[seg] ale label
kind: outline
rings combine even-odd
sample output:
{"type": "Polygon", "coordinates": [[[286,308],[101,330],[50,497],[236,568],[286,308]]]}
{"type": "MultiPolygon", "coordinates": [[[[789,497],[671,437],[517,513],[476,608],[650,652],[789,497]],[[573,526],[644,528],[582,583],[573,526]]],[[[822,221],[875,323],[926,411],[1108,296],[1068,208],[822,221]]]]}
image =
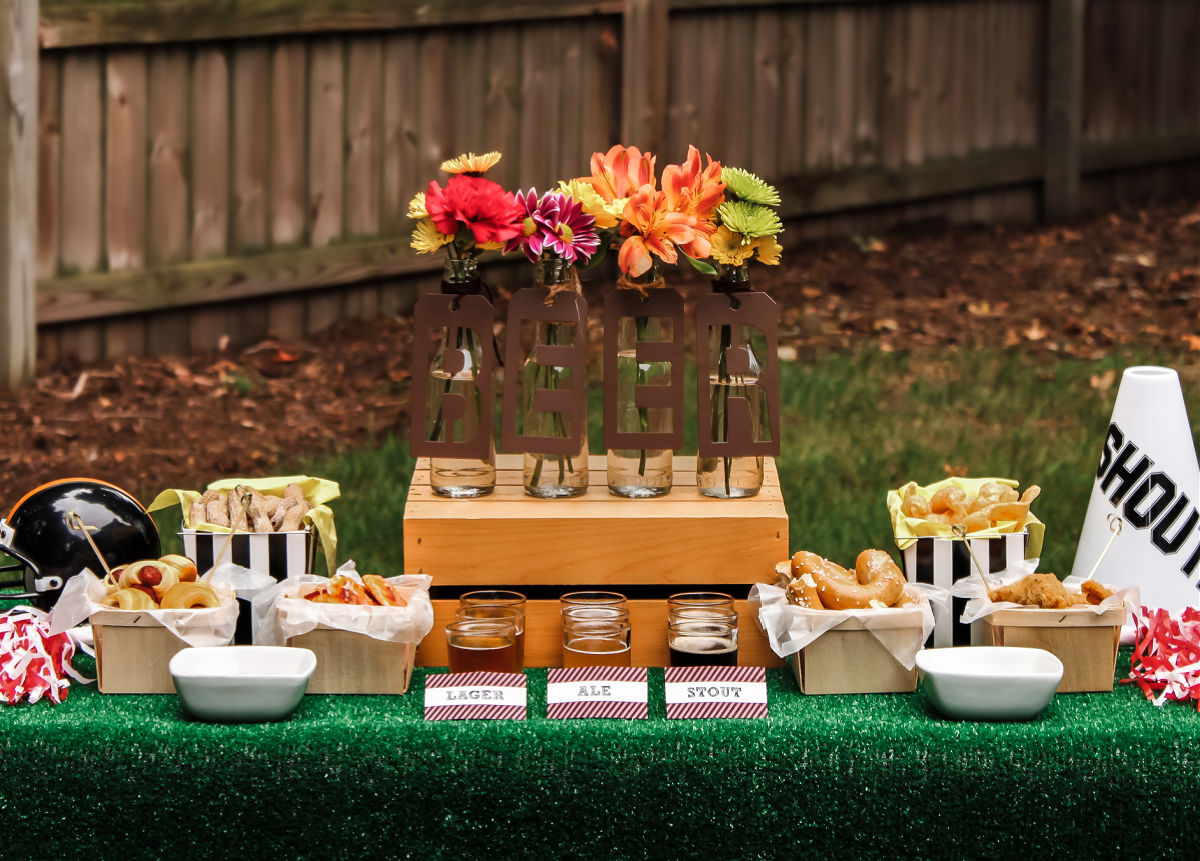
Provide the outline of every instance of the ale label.
{"type": "Polygon", "coordinates": [[[666,715],[668,719],[695,718],[758,718],[767,716],[767,693],[765,667],[726,667],[706,666],[702,667],[675,667],[665,669],[666,715]]]}
{"type": "Polygon", "coordinates": [[[547,717],[551,719],[603,718],[647,719],[648,715],[648,689],[646,668],[612,667],[596,666],[547,670],[547,717]]]}
{"type": "Polygon", "coordinates": [[[527,683],[525,674],[481,672],[472,673],[440,674],[427,676],[425,690],[425,720],[527,719],[527,683]]]}

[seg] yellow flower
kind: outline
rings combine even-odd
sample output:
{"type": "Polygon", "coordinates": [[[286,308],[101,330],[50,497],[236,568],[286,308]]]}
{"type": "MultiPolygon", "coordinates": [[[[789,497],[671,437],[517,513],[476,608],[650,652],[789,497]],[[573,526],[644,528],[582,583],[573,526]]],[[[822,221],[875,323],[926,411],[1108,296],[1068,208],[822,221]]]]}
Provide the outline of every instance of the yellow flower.
{"type": "Polygon", "coordinates": [[[772,235],[747,240],[744,236],[731,230],[722,224],[711,239],[711,256],[718,263],[726,265],[741,266],[757,256],[758,261],[768,265],[779,265],[782,247],[772,235]]]}
{"type": "Polygon", "coordinates": [[[608,204],[587,179],[573,179],[569,181],[560,181],[559,186],[561,191],[578,202],[586,214],[594,216],[596,229],[612,228],[617,224],[618,217],[628,199],[620,199],[608,204]]]}
{"type": "Polygon", "coordinates": [[[503,248],[505,244],[504,242],[484,242],[478,243],[478,247],[483,250],[499,250],[503,248]]]}
{"type": "Polygon", "coordinates": [[[426,208],[424,192],[418,192],[408,204],[408,217],[417,220],[428,218],[428,213],[426,208]]]}
{"type": "Polygon", "coordinates": [[[453,240],[454,236],[450,234],[444,234],[437,230],[431,219],[426,218],[419,221],[413,232],[411,246],[420,253],[433,253],[453,240]]]}
{"type": "Polygon", "coordinates": [[[482,175],[501,160],[502,154],[498,151],[493,151],[477,156],[473,153],[467,153],[445,161],[440,166],[441,171],[451,174],[467,174],[482,175]]]}
{"type": "Polygon", "coordinates": [[[757,251],[758,260],[763,264],[772,265],[778,265],[780,262],[780,257],[783,249],[774,236],[765,236],[754,240],[751,244],[757,251]]]}
{"type": "Polygon", "coordinates": [[[753,255],[755,246],[751,244],[744,244],[742,236],[721,225],[711,239],[711,257],[719,264],[738,266],[745,264],[753,255]]]}

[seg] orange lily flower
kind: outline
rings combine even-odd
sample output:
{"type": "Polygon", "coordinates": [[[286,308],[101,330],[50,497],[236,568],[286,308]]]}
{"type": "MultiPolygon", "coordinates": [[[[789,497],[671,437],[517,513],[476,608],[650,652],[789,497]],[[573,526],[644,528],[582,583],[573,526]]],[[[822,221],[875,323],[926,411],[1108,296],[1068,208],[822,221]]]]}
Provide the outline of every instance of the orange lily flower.
{"type": "Polygon", "coordinates": [[[664,192],[656,190],[649,184],[645,184],[632,193],[623,211],[622,234],[626,237],[619,252],[618,263],[621,270],[630,276],[637,277],[649,270],[653,262],[652,254],[668,264],[677,262],[676,246],[685,247],[696,241],[697,236],[693,217],[671,210],[664,192]]]}
{"type": "Polygon", "coordinates": [[[593,153],[590,163],[592,175],[585,178],[607,202],[628,197],[647,184],[653,189],[655,185],[654,167],[656,159],[650,152],[644,154],[636,147],[625,147],[616,144],[606,153],[593,153]]]}
{"type": "Polygon", "coordinates": [[[696,236],[692,242],[680,245],[681,250],[695,258],[703,259],[711,254],[710,239],[715,231],[714,215],[717,207],[724,199],[725,186],[721,181],[721,165],[708,156],[708,165],[702,170],[699,151],[690,144],[688,156],[682,165],[668,165],[663,171],[662,188],[671,209],[691,217],[696,236]]]}

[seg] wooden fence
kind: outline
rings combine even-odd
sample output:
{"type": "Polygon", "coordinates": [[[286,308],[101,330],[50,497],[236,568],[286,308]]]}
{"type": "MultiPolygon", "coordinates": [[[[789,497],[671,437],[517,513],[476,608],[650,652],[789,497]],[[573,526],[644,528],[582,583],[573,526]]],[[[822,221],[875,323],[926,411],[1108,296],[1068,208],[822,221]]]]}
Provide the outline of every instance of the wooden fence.
{"type": "MultiPolygon", "coordinates": [[[[653,149],[664,163],[682,158],[690,141],[725,162],[751,168],[781,185],[793,235],[876,230],[897,219],[936,216],[959,220],[1066,218],[1131,196],[1199,192],[1200,155],[1200,1],[1187,0],[538,0],[381,3],[368,0],[41,0],[36,54],[36,241],[32,244],[40,355],[50,359],[213,348],[223,335],[242,342],[270,331],[296,338],[341,318],[402,310],[437,263],[408,249],[407,200],[436,174],[439,160],[460,151],[504,150],[496,178],[511,188],[537,186],[584,173],[589,153],[621,141],[653,149]]],[[[28,376],[31,317],[17,314],[30,291],[9,270],[0,282],[7,345],[0,353],[0,386],[28,376]]],[[[33,174],[26,149],[0,148],[0,175],[33,174]]],[[[27,203],[0,201],[0,237],[31,218],[27,203]]],[[[0,0],[0,9],[29,9],[33,0],[0,0]]]]}

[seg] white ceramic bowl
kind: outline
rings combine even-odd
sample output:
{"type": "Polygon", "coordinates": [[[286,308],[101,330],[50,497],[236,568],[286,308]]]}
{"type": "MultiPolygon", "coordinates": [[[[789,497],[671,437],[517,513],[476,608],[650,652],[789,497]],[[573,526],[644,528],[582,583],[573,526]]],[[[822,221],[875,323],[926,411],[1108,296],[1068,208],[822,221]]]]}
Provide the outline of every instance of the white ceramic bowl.
{"type": "Polygon", "coordinates": [[[255,722],[279,720],[289,716],[303,697],[316,664],[315,654],[310,650],[301,648],[254,646],[185,648],[170,659],[169,668],[178,694],[186,710],[196,717],[215,722],[255,722]]]}
{"type": "Polygon", "coordinates": [[[1051,701],[1062,678],[1063,665],[1055,655],[1042,649],[1011,647],[974,646],[930,649],[919,651],[915,661],[920,672],[922,688],[935,707],[950,717],[984,720],[1026,720],[1037,716],[1051,701]]]}

